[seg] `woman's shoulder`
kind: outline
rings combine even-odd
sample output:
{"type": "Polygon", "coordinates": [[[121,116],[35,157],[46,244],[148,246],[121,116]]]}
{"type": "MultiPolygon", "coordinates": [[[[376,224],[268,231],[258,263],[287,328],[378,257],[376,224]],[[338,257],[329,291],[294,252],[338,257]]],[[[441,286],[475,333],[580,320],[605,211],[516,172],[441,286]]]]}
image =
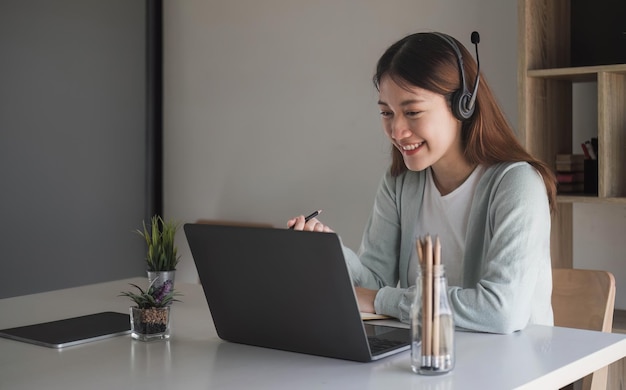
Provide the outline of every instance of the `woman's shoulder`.
{"type": "Polygon", "coordinates": [[[486,168],[485,172],[481,180],[483,181],[479,187],[492,194],[501,193],[505,193],[509,196],[516,199],[525,199],[538,198],[535,200],[547,200],[547,194],[545,189],[545,185],[540,173],[528,162],[523,161],[521,162],[507,162],[495,164],[486,168]]]}
{"type": "Polygon", "coordinates": [[[525,161],[518,162],[503,162],[492,165],[486,168],[482,178],[490,182],[502,182],[502,181],[514,183],[520,183],[535,182],[542,183],[541,175],[532,165],[525,161]]]}

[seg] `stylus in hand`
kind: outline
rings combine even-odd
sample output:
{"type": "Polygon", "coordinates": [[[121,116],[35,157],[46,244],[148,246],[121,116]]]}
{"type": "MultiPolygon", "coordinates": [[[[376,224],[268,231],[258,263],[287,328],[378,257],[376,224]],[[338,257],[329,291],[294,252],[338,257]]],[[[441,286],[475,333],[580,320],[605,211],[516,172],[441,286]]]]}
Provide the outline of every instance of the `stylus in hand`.
{"type": "MultiPolygon", "coordinates": [[[[305,217],[305,223],[319,215],[322,211],[321,209],[315,211],[309,215],[305,217]]],[[[295,225],[295,224],[288,228],[290,229],[294,229],[295,225]]]]}

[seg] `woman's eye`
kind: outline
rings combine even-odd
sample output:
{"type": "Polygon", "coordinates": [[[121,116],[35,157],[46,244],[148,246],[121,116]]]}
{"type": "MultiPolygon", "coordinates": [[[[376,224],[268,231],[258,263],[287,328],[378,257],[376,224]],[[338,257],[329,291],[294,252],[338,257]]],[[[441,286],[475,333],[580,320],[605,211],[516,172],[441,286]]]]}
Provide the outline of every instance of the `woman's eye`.
{"type": "Polygon", "coordinates": [[[410,117],[414,117],[420,114],[420,112],[416,111],[410,111],[406,113],[406,116],[410,117]]]}
{"type": "Polygon", "coordinates": [[[392,113],[388,111],[381,111],[380,114],[383,118],[387,118],[392,116],[392,113]]]}

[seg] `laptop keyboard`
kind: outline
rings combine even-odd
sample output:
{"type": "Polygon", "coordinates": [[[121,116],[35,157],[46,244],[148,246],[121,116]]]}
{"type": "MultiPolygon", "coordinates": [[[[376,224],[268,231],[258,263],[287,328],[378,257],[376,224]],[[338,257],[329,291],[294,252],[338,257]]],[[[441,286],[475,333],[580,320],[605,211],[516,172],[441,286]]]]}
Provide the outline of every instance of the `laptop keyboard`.
{"type": "Polygon", "coordinates": [[[386,352],[386,351],[394,349],[399,346],[408,344],[406,341],[396,340],[391,340],[373,336],[369,336],[368,341],[370,348],[371,354],[375,355],[386,352]]]}

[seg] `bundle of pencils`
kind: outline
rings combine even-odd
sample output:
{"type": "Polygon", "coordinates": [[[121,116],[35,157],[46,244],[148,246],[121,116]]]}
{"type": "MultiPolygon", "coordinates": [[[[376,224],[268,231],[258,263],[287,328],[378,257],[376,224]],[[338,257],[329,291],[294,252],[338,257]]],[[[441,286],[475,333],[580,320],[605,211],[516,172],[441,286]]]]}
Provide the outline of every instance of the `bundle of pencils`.
{"type": "Polygon", "coordinates": [[[429,234],[423,239],[417,239],[417,251],[422,273],[422,279],[421,292],[422,296],[421,315],[421,360],[422,370],[447,371],[451,369],[453,364],[453,354],[452,340],[454,328],[451,311],[447,299],[447,293],[444,289],[446,284],[441,282],[445,278],[441,258],[441,244],[438,236],[433,243],[429,234]]]}

